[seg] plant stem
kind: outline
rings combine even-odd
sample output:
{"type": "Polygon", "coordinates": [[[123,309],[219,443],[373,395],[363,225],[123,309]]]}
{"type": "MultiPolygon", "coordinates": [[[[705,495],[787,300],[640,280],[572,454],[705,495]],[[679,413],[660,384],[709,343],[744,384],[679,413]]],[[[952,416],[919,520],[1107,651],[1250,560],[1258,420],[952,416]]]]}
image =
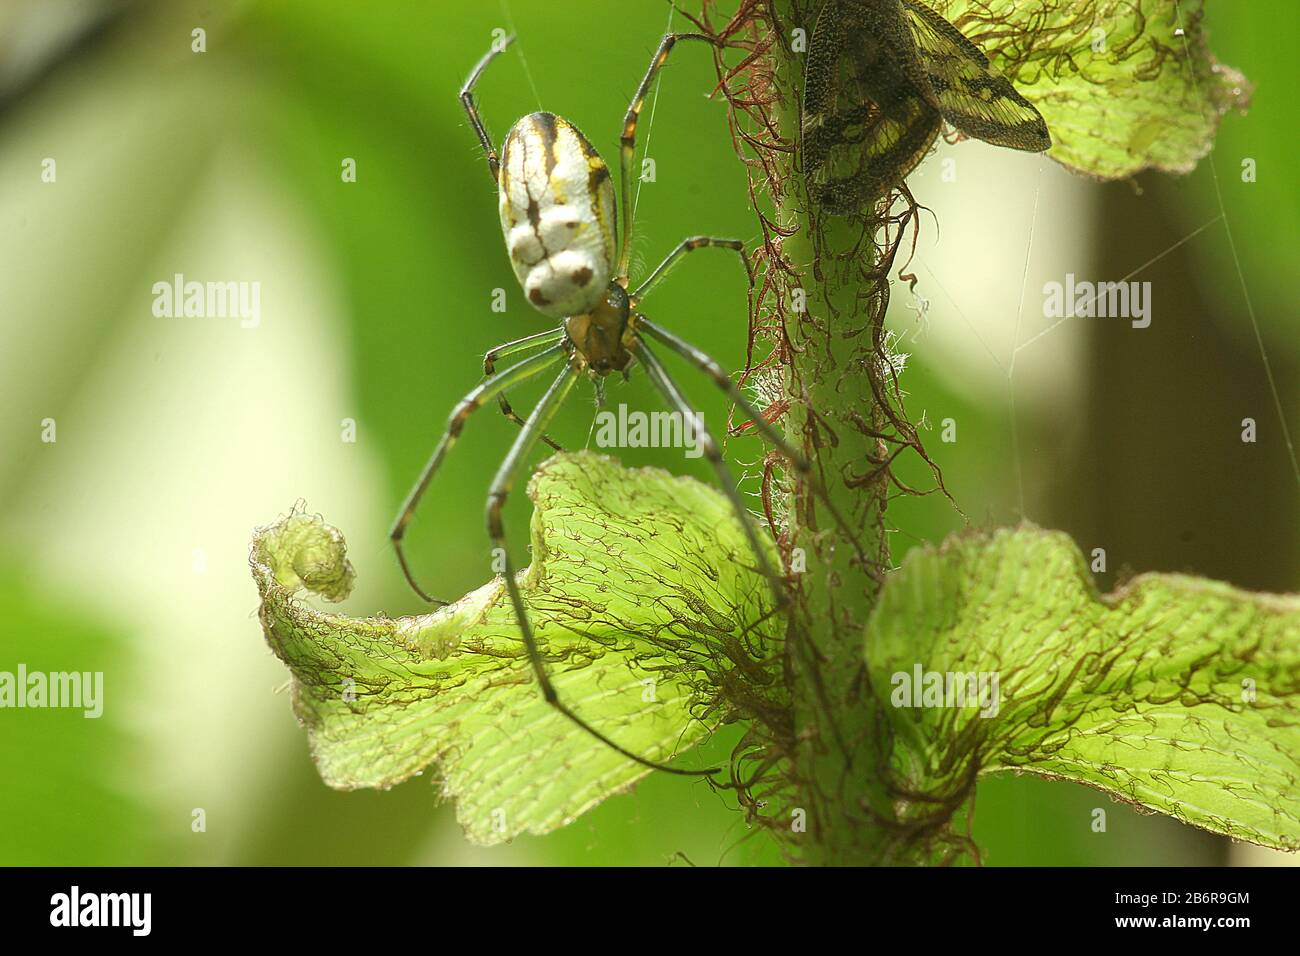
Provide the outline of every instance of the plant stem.
{"type": "MultiPolygon", "coordinates": [[[[789,684],[794,707],[796,739],[795,782],[808,811],[808,842],[800,856],[808,863],[880,863],[889,857],[893,811],[884,781],[891,740],[866,675],[863,634],[889,556],[883,521],[889,477],[882,466],[887,447],[869,432],[882,433],[884,426],[869,379],[876,364],[869,331],[851,337],[845,332],[864,323],[860,288],[843,262],[830,271],[816,268],[828,261],[825,246],[814,251],[806,209],[783,208],[785,226],[798,226],[798,233],[783,243],[783,251],[807,295],[808,313],[794,316],[787,327],[791,350],[785,378],[794,403],[788,425],[792,439],[800,441],[835,511],[845,518],[851,529],[837,528],[826,503],[819,502],[808,482],[797,483],[789,527],[794,545],[804,549],[806,569],[798,578],[790,640],[793,646],[789,684]]],[[[831,244],[850,239],[845,223],[822,229],[820,239],[831,244]]]]}
{"type": "Polygon", "coordinates": [[[874,240],[881,224],[869,216],[838,218],[814,214],[799,168],[798,150],[805,51],[792,42],[799,27],[811,38],[816,4],[809,0],[770,0],[766,5],[748,4],[752,14],[740,32],[760,54],[750,60],[743,77],[748,94],[764,91],[762,115],[732,99],[736,128],[754,130],[756,118],[766,138],[779,140],[751,169],[752,183],[773,202],[766,215],[779,234],[768,241],[764,327],[781,329],[776,344],[790,409],[784,422],[788,437],[813,462],[813,479],[795,479],[785,511],[794,596],[788,640],[786,679],[793,709],[793,736],[788,749],[792,790],[786,818],[771,820],[779,833],[790,826],[789,846],[794,857],[808,864],[873,864],[902,861],[892,797],[888,789],[889,729],[867,679],[863,631],[890,559],[883,521],[888,492],[889,416],[880,401],[890,393],[882,381],[889,374],[880,342],[884,290],[874,272],[879,251],[874,240]]]}

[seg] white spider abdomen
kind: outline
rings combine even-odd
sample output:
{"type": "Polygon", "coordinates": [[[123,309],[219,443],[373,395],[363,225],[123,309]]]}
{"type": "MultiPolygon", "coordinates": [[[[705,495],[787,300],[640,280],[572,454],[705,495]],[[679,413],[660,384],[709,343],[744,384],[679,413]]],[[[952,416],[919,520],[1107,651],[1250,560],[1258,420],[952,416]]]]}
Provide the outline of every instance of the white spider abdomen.
{"type": "Polygon", "coordinates": [[[603,300],[613,267],[615,252],[615,198],[607,165],[582,133],[564,119],[541,111],[522,118],[508,133],[502,151],[499,179],[499,209],[504,237],[516,276],[530,303],[545,315],[557,319],[588,313],[603,300]]]}

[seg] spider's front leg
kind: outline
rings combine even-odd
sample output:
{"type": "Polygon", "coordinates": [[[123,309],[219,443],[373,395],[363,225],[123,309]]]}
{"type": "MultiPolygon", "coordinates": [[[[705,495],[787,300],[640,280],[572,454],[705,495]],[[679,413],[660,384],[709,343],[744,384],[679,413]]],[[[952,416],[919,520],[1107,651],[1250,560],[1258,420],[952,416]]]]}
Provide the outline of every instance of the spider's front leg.
{"type": "Polygon", "coordinates": [[[622,229],[618,268],[616,278],[626,284],[630,259],[630,250],[633,228],[632,214],[631,169],[635,150],[636,134],[639,116],[651,86],[676,43],[681,40],[701,40],[716,46],[717,40],[704,34],[693,33],[667,34],[662,40],[626,112],[620,142],[620,176],[622,229]]]}
{"type": "Polygon", "coordinates": [[[513,36],[505,38],[503,42],[494,45],[475,66],[462,88],[459,97],[463,107],[484,151],[489,170],[494,182],[498,182],[500,163],[496,150],[480,116],[473,95],[473,90],[480,77],[492,60],[506,49],[514,41],[513,36]]]}

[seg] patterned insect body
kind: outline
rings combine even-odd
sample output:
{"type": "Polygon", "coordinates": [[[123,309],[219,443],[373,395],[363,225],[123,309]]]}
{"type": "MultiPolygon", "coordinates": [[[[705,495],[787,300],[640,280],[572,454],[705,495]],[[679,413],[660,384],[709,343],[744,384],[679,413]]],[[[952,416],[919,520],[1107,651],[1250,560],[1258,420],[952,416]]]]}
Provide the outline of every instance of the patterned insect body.
{"type": "Polygon", "coordinates": [[[499,175],[499,211],[503,232],[514,271],[530,303],[542,313],[555,319],[590,313],[604,303],[615,262],[615,196],[608,167],[583,134],[565,119],[543,111],[522,118],[508,133],[502,151],[499,175]]]}
{"type": "Polygon", "coordinates": [[[981,50],[922,0],[825,0],[815,26],[805,69],[802,163],[813,199],[823,211],[837,216],[856,213],[897,186],[928,153],[945,121],[962,133],[999,146],[1034,152],[1050,149],[1052,139],[1040,114],[1005,77],[995,73],[981,50]]]}

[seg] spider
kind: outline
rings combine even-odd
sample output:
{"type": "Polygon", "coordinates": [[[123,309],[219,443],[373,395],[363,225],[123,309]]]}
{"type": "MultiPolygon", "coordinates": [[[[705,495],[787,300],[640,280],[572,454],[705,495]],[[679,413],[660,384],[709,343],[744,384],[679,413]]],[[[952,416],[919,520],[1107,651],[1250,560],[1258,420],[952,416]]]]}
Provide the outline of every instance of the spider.
{"type": "MultiPolygon", "coordinates": [[[[648,344],[648,338],[681,356],[721,388],[777,450],[805,474],[809,464],[743,396],[723,368],[705,353],[647,319],[637,306],[686,254],[709,247],[735,251],[744,266],[752,295],[754,277],[741,241],[701,236],[684,239],[640,284],[629,290],[629,265],[632,234],[631,170],[639,115],[651,85],[678,41],[715,41],[702,33],[664,35],[625,115],[620,143],[620,211],[617,207],[608,166],[581,131],[554,113],[536,112],[522,118],[508,131],[499,158],[474,101],[474,87],[487,67],[514,39],[494,45],[472,70],[459,97],[485,153],[488,169],[498,189],[500,219],[512,266],[530,304],[559,327],[496,346],[484,356],[484,380],[457,404],[442,436],[392,526],[390,537],[406,580],[423,600],[442,605],[417,584],[402,548],[403,535],[433,477],[472,413],[495,398],[504,416],[522,428],[496,474],[487,497],[487,530],[515,613],[532,671],[547,703],[596,739],[639,765],[680,775],[710,776],[720,769],[690,770],[666,766],[631,752],[592,726],[558,698],[533,633],[506,544],[502,509],[528,456],[539,440],[560,449],[545,433],[579,377],[589,377],[601,402],[605,377],[616,371],[626,377],[636,362],[672,409],[686,417],[696,414],[648,344]],[[512,410],[505,391],[535,377],[559,369],[558,376],[525,421],[512,410]],[[497,373],[497,361],[536,353],[497,373]]],[[[745,531],[759,570],[771,583],[778,608],[787,604],[783,579],[774,571],[713,437],[702,428],[699,444],[745,531]]]]}

